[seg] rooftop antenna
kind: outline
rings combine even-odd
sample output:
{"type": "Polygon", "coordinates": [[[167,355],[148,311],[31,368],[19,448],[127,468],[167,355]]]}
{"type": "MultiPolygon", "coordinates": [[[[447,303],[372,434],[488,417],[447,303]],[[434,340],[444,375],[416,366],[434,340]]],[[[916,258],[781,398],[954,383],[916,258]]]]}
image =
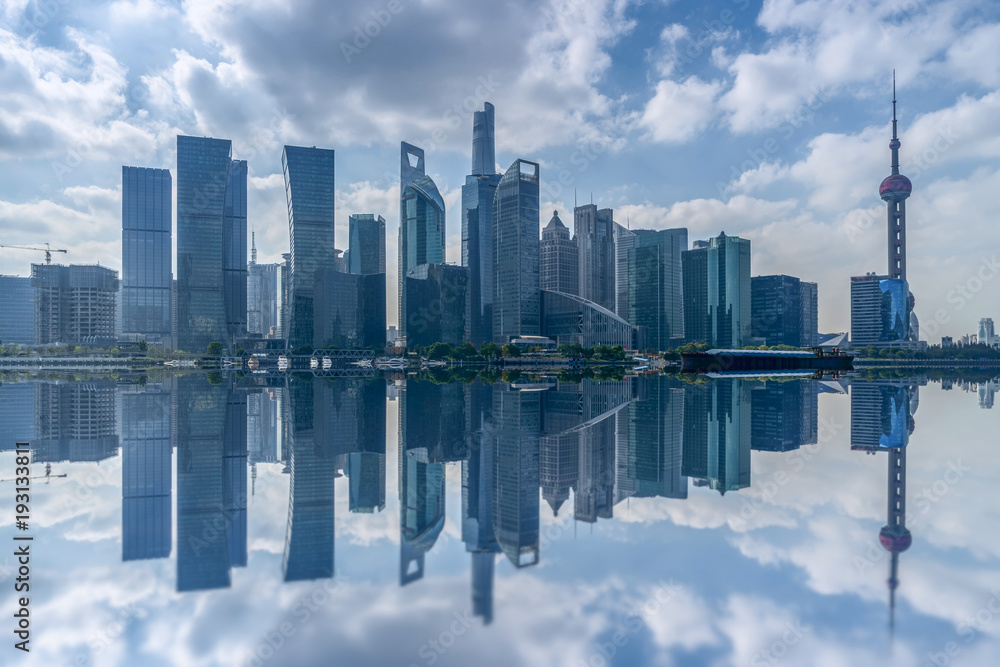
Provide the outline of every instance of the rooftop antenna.
{"type": "Polygon", "coordinates": [[[576,209],[578,204],[577,201],[577,190],[578,189],[574,188],[574,209],[576,209]]]}
{"type": "Polygon", "coordinates": [[[255,232],[256,231],[252,230],[252,244],[251,259],[251,263],[256,264],[257,262],[257,251],[255,243],[255,232]]]}

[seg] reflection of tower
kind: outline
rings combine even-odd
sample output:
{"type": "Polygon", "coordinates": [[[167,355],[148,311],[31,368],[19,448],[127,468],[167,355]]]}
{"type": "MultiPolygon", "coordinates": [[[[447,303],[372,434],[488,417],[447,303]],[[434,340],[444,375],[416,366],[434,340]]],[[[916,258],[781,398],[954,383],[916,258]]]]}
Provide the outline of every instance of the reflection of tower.
{"type": "Polygon", "coordinates": [[[170,436],[171,422],[171,391],[162,385],[150,383],[143,387],[133,386],[124,387],[121,394],[122,416],[122,561],[168,557],[171,549],[171,480],[172,456],[170,436]]]}
{"type": "Polygon", "coordinates": [[[888,511],[887,524],[881,529],[879,538],[883,547],[891,553],[890,577],[887,581],[890,593],[890,629],[894,629],[895,593],[899,583],[898,574],[899,554],[907,550],[911,546],[912,538],[910,531],[905,527],[906,465],[906,449],[901,447],[889,451],[887,492],[888,498],[888,511]]]}
{"type": "Polygon", "coordinates": [[[493,430],[489,419],[492,397],[492,388],[477,381],[465,388],[467,404],[467,415],[466,426],[469,451],[468,458],[462,462],[462,539],[471,555],[473,615],[483,618],[484,625],[491,623],[493,616],[493,581],[496,554],[501,551],[495,537],[493,522],[493,504],[495,472],[495,443],[493,430]]]}
{"type": "Polygon", "coordinates": [[[75,462],[104,460],[116,455],[119,444],[119,438],[116,427],[116,386],[113,380],[97,380],[92,382],[42,382],[35,384],[35,414],[36,440],[32,441],[33,461],[42,462],[70,461],[75,462]]]}
{"type": "Polygon", "coordinates": [[[682,474],[702,480],[702,484],[722,493],[750,486],[751,404],[745,395],[747,388],[744,381],[737,379],[719,379],[707,385],[695,385],[685,388],[682,474]]]}
{"type": "Polygon", "coordinates": [[[235,567],[244,567],[247,563],[247,463],[248,456],[247,445],[247,394],[230,390],[227,395],[225,424],[223,430],[223,499],[227,530],[226,534],[229,551],[230,566],[235,567]]]}
{"type": "Polygon", "coordinates": [[[643,377],[636,380],[644,385],[641,392],[642,400],[631,401],[626,410],[627,422],[621,426],[627,428],[626,466],[633,494],[639,497],[657,496],[671,498],[687,498],[688,485],[687,478],[682,475],[682,445],[684,410],[684,390],[670,386],[666,375],[652,378],[643,377]]]}
{"type": "Polygon", "coordinates": [[[445,475],[443,463],[427,463],[425,458],[416,454],[427,454],[424,448],[411,452],[407,445],[409,441],[407,413],[408,388],[400,393],[399,416],[399,474],[401,547],[400,560],[400,585],[404,586],[423,577],[425,555],[434,545],[444,526],[445,502],[445,475]]]}
{"type": "Polygon", "coordinates": [[[510,561],[517,567],[537,564],[539,555],[539,446],[541,391],[518,391],[499,381],[493,388],[493,413],[497,431],[496,435],[495,482],[493,522],[497,542],[510,561]]]}
{"type": "Polygon", "coordinates": [[[325,382],[320,380],[295,380],[290,383],[287,393],[291,418],[288,426],[290,446],[290,498],[283,567],[285,581],[292,581],[333,577],[334,571],[334,489],[335,467],[334,457],[325,452],[316,441],[314,422],[314,395],[317,385],[325,382]]]}

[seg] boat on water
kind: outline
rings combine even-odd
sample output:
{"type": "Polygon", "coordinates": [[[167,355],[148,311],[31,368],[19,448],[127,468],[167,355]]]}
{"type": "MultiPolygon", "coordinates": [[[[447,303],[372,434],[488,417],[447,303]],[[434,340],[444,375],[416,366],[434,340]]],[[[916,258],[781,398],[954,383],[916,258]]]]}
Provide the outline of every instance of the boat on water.
{"type": "Polygon", "coordinates": [[[310,368],[314,370],[319,368],[320,366],[320,361],[316,358],[314,357],[310,359],[310,368]]]}
{"type": "Polygon", "coordinates": [[[322,359],[322,363],[321,365],[323,370],[329,370],[332,366],[332,361],[329,357],[325,357],[322,359]]]}
{"type": "Polygon", "coordinates": [[[846,371],[852,369],[852,357],[835,349],[828,351],[816,348],[811,351],[805,350],[791,350],[787,351],[769,350],[712,349],[705,352],[681,353],[681,373],[731,373],[787,371],[846,371]]]}

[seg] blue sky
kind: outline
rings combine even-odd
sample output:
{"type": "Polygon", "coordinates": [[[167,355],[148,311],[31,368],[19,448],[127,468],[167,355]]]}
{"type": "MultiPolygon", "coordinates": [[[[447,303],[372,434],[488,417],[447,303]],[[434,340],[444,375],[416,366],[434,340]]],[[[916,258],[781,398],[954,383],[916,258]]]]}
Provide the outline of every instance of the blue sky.
{"type": "MultiPolygon", "coordinates": [[[[575,197],[614,208],[618,222],[649,228],[687,226],[692,240],[726,232],[751,239],[753,274],[786,273],[820,283],[820,329],[841,332],[849,327],[848,276],[887,269],[885,213],[876,188],[889,171],[891,76],[897,69],[902,169],[915,183],[908,205],[908,269],[926,339],[973,332],[981,316],[1000,318],[1000,291],[994,259],[1000,203],[990,195],[1000,187],[1000,7],[986,0],[736,1],[511,0],[486,4],[441,0],[401,0],[343,3],[246,0],[165,1],[5,0],[0,15],[0,244],[50,243],[71,249],[65,261],[120,266],[120,165],[174,168],[177,133],[232,138],[235,157],[250,161],[249,223],[257,232],[261,261],[276,261],[289,242],[279,155],[283,144],[329,147],[337,150],[337,246],[345,246],[347,217],[354,212],[380,213],[388,220],[390,264],[394,268],[398,207],[398,146],[403,139],[427,149],[427,166],[448,204],[448,260],[460,260],[460,189],[470,165],[471,110],[488,100],[497,106],[498,168],[520,157],[541,162],[543,226],[554,209],[570,211],[575,197]]],[[[26,275],[35,255],[0,249],[0,273],[26,275]]],[[[395,294],[387,310],[395,320],[395,294]]]]}

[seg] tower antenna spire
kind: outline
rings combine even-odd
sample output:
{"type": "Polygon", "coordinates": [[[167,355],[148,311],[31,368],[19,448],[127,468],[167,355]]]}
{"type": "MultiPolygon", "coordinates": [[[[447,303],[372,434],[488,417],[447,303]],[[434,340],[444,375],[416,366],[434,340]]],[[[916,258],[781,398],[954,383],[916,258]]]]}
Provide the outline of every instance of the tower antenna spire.
{"type": "Polygon", "coordinates": [[[255,230],[252,230],[252,240],[251,259],[251,263],[256,264],[257,262],[257,251],[255,241],[255,230]]]}

